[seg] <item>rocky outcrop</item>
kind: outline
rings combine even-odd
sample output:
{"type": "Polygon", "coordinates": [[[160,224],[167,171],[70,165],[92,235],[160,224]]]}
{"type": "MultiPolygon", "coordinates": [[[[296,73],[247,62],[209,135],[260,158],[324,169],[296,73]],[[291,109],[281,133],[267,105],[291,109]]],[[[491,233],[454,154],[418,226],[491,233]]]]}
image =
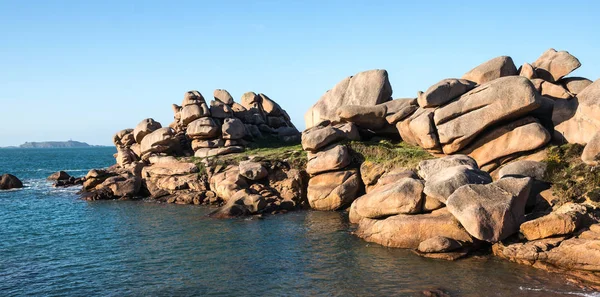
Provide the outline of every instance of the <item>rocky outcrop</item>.
{"type": "Polygon", "coordinates": [[[0,190],[5,190],[12,189],[23,188],[23,183],[16,176],[9,174],[4,174],[0,176],[0,190]]]}
{"type": "Polygon", "coordinates": [[[420,107],[436,107],[444,104],[464,94],[474,88],[476,84],[474,82],[463,79],[445,79],[432,86],[426,91],[423,93],[419,93],[417,101],[420,107]]]}
{"type": "Polygon", "coordinates": [[[461,166],[448,167],[428,177],[425,183],[424,193],[429,197],[436,199],[442,203],[446,204],[448,197],[454,193],[459,188],[465,185],[474,184],[487,184],[492,182],[492,179],[487,172],[485,172],[467,165],[459,165],[461,166]]]}
{"type": "Polygon", "coordinates": [[[433,117],[444,153],[449,154],[454,153],[465,147],[486,128],[499,122],[520,117],[541,106],[539,94],[528,79],[518,76],[511,76],[497,79],[480,86],[465,94],[455,101],[436,110],[433,117]]]}
{"type": "Polygon", "coordinates": [[[295,143],[300,141],[300,134],[291,121],[288,114],[275,102],[265,95],[249,92],[242,96],[242,104],[236,103],[230,93],[223,89],[216,89],[214,93],[214,99],[208,105],[202,93],[195,91],[186,92],[181,105],[173,104],[174,120],[168,127],[164,127],[159,123],[150,118],[144,120],[137,125],[135,129],[126,129],[119,132],[113,138],[117,151],[115,157],[119,166],[126,167],[140,160],[148,162],[154,156],[194,156],[204,158],[227,154],[242,152],[250,142],[264,138],[278,139],[278,141],[295,143]]]}
{"type": "Polygon", "coordinates": [[[78,178],[70,176],[69,174],[63,171],[59,171],[54,173],[47,177],[47,180],[52,181],[54,182],[52,187],[69,187],[83,184],[86,178],[82,177],[78,178]]]}
{"type": "Polygon", "coordinates": [[[387,110],[387,106],[384,104],[377,105],[371,106],[351,105],[340,106],[337,110],[337,115],[340,120],[347,122],[351,122],[362,128],[376,130],[383,128],[387,123],[386,118],[387,110]]]}
{"type": "Polygon", "coordinates": [[[543,216],[524,223],[520,226],[520,231],[526,239],[530,241],[544,238],[560,236],[572,234],[577,230],[582,227],[584,217],[587,209],[582,205],[571,203],[567,203],[548,215],[543,216]]]}
{"type": "Polygon", "coordinates": [[[401,214],[393,216],[380,220],[365,218],[360,221],[355,234],[366,241],[380,244],[389,247],[416,249],[422,242],[434,237],[443,236],[457,241],[472,242],[470,235],[462,228],[460,224],[448,210],[444,208],[428,214],[408,215],[401,214]]]}
{"type": "Polygon", "coordinates": [[[573,143],[585,144],[589,142],[594,134],[600,129],[600,80],[598,80],[588,86],[579,93],[577,97],[555,106],[554,112],[552,118],[557,132],[566,142],[573,143]]]}
{"type": "Polygon", "coordinates": [[[357,170],[344,170],[324,173],[311,177],[308,184],[307,195],[308,201],[311,207],[316,210],[337,210],[350,205],[358,195],[361,187],[361,181],[357,170]]]}
{"type": "Polygon", "coordinates": [[[600,225],[594,224],[589,227],[589,229],[576,236],[570,238],[565,236],[552,237],[530,241],[522,242],[501,242],[494,245],[493,250],[494,255],[520,264],[531,265],[535,267],[576,277],[587,281],[596,287],[600,287],[600,243],[600,225]]]}
{"type": "Polygon", "coordinates": [[[453,155],[435,159],[421,161],[418,165],[418,173],[423,179],[428,180],[431,176],[440,172],[444,169],[462,165],[467,166],[471,168],[478,168],[478,164],[474,159],[470,157],[465,155],[453,155]]]}
{"type": "Polygon", "coordinates": [[[325,121],[340,121],[337,113],[337,109],[342,106],[352,105],[373,106],[391,100],[392,88],[388,79],[388,74],[386,70],[372,70],[361,72],[353,76],[348,77],[341,81],[332,89],[328,91],[309,109],[305,115],[306,128],[310,128],[316,126],[325,121]]]}
{"type": "Polygon", "coordinates": [[[350,164],[350,154],[346,146],[338,144],[334,144],[315,153],[308,153],[308,161],[306,169],[307,173],[314,175],[325,172],[329,171],[333,171],[342,169],[346,167],[350,164]]]}
{"type": "Polygon", "coordinates": [[[462,80],[463,79],[474,82],[480,85],[497,79],[503,77],[508,76],[512,76],[517,75],[517,70],[511,57],[505,56],[501,56],[490,60],[474,68],[462,76],[462,80]]]}
{"type": "Polygon", "coordinates": [[[527,117],[512,122],[489,131],[475,140],[467,147],[459,152],[468,155],[477,161],[478,166],[483,166],[505,157],[534,150],[542,147],[549,143],[551,136],[549,132],[533,117],[527,117]]]}
{"type": "Polygon", "coordinates": [[[357,223],[363,218],[378,219],[400,214],[414,214],[422,212],[423,197],[423,182],[419,180],[411,178],[404,178],[395,183],[392,183],[378,187],[371,191],[367,194],[355,200],[350,209],[350,222],[357,223]]]}
{"type": "Polygon", "coordinates": [[[551,48],[542,54],[532,65],[535,68],[537,76],[549,82],[556,82],[581,66],[581,64],[577,58],[565,51],[557,51],[551,48]]]}

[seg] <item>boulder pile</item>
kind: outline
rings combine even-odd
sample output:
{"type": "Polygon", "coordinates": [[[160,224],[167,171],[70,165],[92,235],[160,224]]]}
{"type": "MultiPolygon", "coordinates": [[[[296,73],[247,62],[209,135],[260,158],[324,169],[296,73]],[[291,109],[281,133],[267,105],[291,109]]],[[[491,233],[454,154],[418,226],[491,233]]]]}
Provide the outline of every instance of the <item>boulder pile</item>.
{"type": "Polygon", "coordinates": [[[356,235],[368,241],[391,247],[408,248],[423,256],[454,260],[483,245],[493,245],[495,255],[515,261],[541,267],[575,271],[577,275],[586,274],[600,284],[600,265],[587,256],[596,259],[600,251],[600,229],[593,211],[595,206],[582,203],[557,203],[546,179],[546,148],[551,144],[576,143],[586,145],[581,158],[587,165],[598,166],[600,158],[600,80],[593,82],[585,78],[566,76],[581,66],[580,61],[568,52],[549,49],[535,61],[517,68],[511,57],[503,56],[492,59],[474,68],[459,78],[442,79],[414,98],[391,100],[392,91],[386,70],[372,70],[344,79],[322,97],[305,115],[307,129],[302,133],[302,145],[308,156],[307,172],[310,176],[307,192],[308,201],[312,208],[320,210],[339,210],[349,208],[350,223],[357,224],[356,235]],[[407,144],[420,147],[439,158],[420,162],[416,170],[400,167],[390,168],[353,158],[346,144],[350,141],[364,141],[375,138],[400,139],[407,144]]]}
{"type": "MultiPolygon", "coordinates": [[[[260,141],[293,144],[300,142],[300,133],[292,123],[288,113],[266,95],[249,92],[242,95],[240,104],[236,102],[227,90],[217,89],[209,105],[199,91],[186,92],[181,105],[173,104],[174,120],[167,128],[151,118],[142,120],[134,129],[124,129],[115,134],[113,141],[117,149],[115,156],[117,164],[106,169],[91,170],[86,176],[75,181],[83,183],[82,197],[87,200],[124,199],[148,198],[158,201],[180,204],[203,204],[222,205],[214,216],[225,217],[292,210],[305,204],[304,175],[300,170],[292,168],[286,162],[243,162],[239,164],[223,164],[218,157],[228,154],[243,152],[250,143],[260,141]],[[202,161],[190,159],[197,157],[202,161]]],[[[49,178],[57,181],[56,186],[64,186],[70,179],[66,173],[59,172],[49,178]]]]}
{"type": "Polygon", "coordinates": [[[299,142],[300,134],[291,121],[287,112],[267,96],[250,92],[243,94],[241,104],[236,102],[227,90],[217,89],[214,93],[214,97],[209,106],[201,93],[197,91],[190,91],[185,94],[181,105],[173,104],[174,120],[168,127],[164,127],[158,122],[150,118],[142,120],[134,129],[125,129],[116,133],[112,140],[117,148],[116,160],[118,165],[127,166],[139,161],[148,162],[154,165],[161,157],[174,156],[193,156],[204,158],[233,153],[243,152],[248,143],[257,140],[268,137],[291,143],[299,142]]]}

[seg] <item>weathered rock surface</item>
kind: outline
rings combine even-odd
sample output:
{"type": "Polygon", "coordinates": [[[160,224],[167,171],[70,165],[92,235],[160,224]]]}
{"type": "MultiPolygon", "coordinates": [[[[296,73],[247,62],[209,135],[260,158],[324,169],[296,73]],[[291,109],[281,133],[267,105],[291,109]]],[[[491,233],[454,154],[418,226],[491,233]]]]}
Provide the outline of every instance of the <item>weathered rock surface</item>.
{"type": "Polygon", "coordinates": [[[350,223],[357,223],[363,218],[368,218],[375,219],[400,214],[413,214],[420,213],[422,209],[423,197],[423,185],[422,181],[410,178],[403,178],[394,183],[389,184],[375,188],[367,194],[360,197],[353,202],[350,209],[350,223]]]}
{"type": "Polygon", "coordinates": [[[499,171],[499,178],[510,177],[529,177],[534,179],[544,181],[545,177],[547,165],[545,162],[541,162],[529,160],[519,160],[506,165],[502,167],[499,171]]]}
{"type": "Polygon", "coordinates": [[[559,208],[555,211],[545,216],[529,221],[523,223],[520,227],[520,231],[529,241],[556,236],[567,235],[571,234],[581,227],[583,221],[583,217],[586,212],[586,208],[581,205],[573,203],[567,203],[559,208]]]}
{"type": "Polygon", "coordinates": [[[197,104],[191,104],[183,107],[179,113],[180,120],[180,124],[185,127],[186,126],[193,121],[200,118],[210,116],[211,114],[208,105],[204,102],[197,104]]]}
{"type": "Polygon", "coordinates": [[[363,218],[359,223],[355,234],[366,241],[380,244],[388,247],[417,249],[421,242],[436,236],[443,236],[458,241],[471,242],[472,240],[469,234],[461,227],[459,222],[444,207],[429,214],[407,215],[400,215],[392,216],[382,220],[363,218]]]}
{"type": "Polygon", "coordinates": [[[432,86],[423,93],[419,93],[417,99],[419,107],[436,107],[444,104],[464,94],[474,88],[476,84],[474,82],[463,79],[445,79],[432,86]]]}
{"type": "Polygon", "coordinates": [[[347,122],[351,122],[362,128],[371,129],[375,130],[380,129],[387,123],[386,119],[387,107],[383,104],[378,105],[370,106],[351,105],[340,106],[337,110],[337,116],[343,121],[347,122]]]}
{"type": "Polygon", "coordinates": [[[241,120],[234,118],[227,118],[224,122],[222,128],[222,135],[223,139],[227,139],[234,140],[241,139],[246,136],[246,129],[244,125],[241,120]]]}
{"type": "Polygon", "coordinates": [[[478,170],[477,162],[472,158],[468,156],[464,155],[457,154],[455,155],[451,155],[440,158],[421,161],[418,165],[418,175],[424,179],[427,180],[433,175],[447,168],[464,165],[478,170]]]}
{"type": "Polygon", "coordinates": [[[555,82],[567,75],[581,66],[581,64],[577,58],[565,51],[557,51],[551,48],[542,54],[532,65],[536,70],[537,76],[549,82],[555,82]]]}
{"type": "Polygon", "coordinates": [[[586,78],[576,77],[567,77],[569,78],[564,78],[559,81],[570,93],[576,95],[582,92],[585,88],[593,83],[592,81],[586,78]]]}
{"type": "Polygon", "coordinates": [[[551,140],[551,136],[547,130],[533,117],[527,117],[496,128],[484,134],[480,137],[476,139],[468,146],[459,152],[468,155],[477,161],[478,166],[483,166],[497,159],[515,154],[534,150],[544,146],[551,140]]]}
{"type": "Polygon", "coordinates": [[[505,178],[490,184],[482,185],[465,185],[454,192],[447,200],[446,204],[448,209],[460,222],[469,233],[474,237],[478,239],[490,242],[496,242],[518,232],[520,224],[524,221],[525,206],[528,199],[532,181],[530,178],[505,178]]]}
{"type": "Polygon", "coordinates": [[[360,189],[361,182],[357,170],[345,170],[347,171],[342,171],[323,173],[315,176],[310,179],[308,184],[307,195],[308,201],[311,207],[316,210],[338,210],[349,205],[355,200],[360,189]]]}
{"type": "Polygon", "coordinates": [[[229,154],[236,153],[240,153],[245,151],[245,148],[241,146],[228,146],[228,147],[206,148],[200,148],[195,151],[194,155],[195,157],[204,158],[212,157],[216,156],[229,154]]]}
{"type": "Polygon", "coordinates": [[[220,101],[216,100],[211,100],[210,105],[210,113],[212,117],[220,119],[224,119],[233,117],[233,111],[231,107],[220,101]]]}
{"type": "Polygon", "coordinates": [[[257,162],[248,161],[244,161],[239,163],[239,171],[242,176],[250,180],[259,180],[264,178],[267,177],[268,173],[266,169],[261,164],[257,162]]]}
{"type": "Polygon", "coordinates": [[[249,190],[245,189],[237,192],[227,200],[227,203],[216,211],[210,214],[210,216],[218,218],[228,218],[232,217],[245,216],[259,213],[266,208],[267,204],[266,200],[262,196],[257,194],[252,194],[249,190]]]}
{"type": "Polygon", "coordinates": [[[187,127],[186,133],[190,138],[195,139],[209,139],[214,138],[219,136],[221,131],[221,127],[210,117],[206,117],[204,118],[200,118],[191,122],[187,127]]]}
{"type": "Polygon", "coordinates": [[[562,135],[567,142],[572,143],[586,144],[600,128],[600,80],[597,80],[578,94],[577,97],[564,103],[560,100],[556,102],[552,119],[555,125],[555,130],[562,135]]]}
{"type": "Polygon", "coordinates": [[[501,56],[490,60],[474,68],[462,76],[462,78],[476,83],[480,85],[497,79],[502,77],[509,76],[513,76],[518,74],[517,69],[511,57],[505,56],[501,56]]]}
{"type": "Polygon", "coordinates": [[[434,198],[445,204],[449,196],[453,194],[459,187],[469,184],[487,184],[492,182],[492,179],[489,174],[476,168],[474,168],[468,165],[461,165],[459,166],[449,167],[429,176],[426,180],[425,184],[424,193],[429,197],[434,198]]]}
{"type": "Polygon", "coordinates": [[[341,126],[324,126],[326,127],[319,126],[304,131],[302,135],[302,146],[304,150],[314,152],[335,142],[346,140],[360,140],[360,136],[354,124],[350,123],[341,126]]]}
{"type": "Polygon", "coordinates": [[[501,121],[517,118],[541,106],[540,96],[528,79],[518,76],[511,76],[497,79],[474,89],[452,102],[436,110],[433,117],[444,153],[448,154],[455,153],[467,145],[486,128],[501,121]]]}
{"type": "Polygon", "coordinates": [[[462,245],[457,241],[453,239],[442,236],[435,236],[424,241],[420,243],[418,247],[418,251],[424,253],[441,253],[453,251],[462,247],[462,245]]]}
{"type": "Polygon", "coordinates": [[[419,107],[416,99],[410,98],[405,99],[396,99],[383,103],[387,108],[386,116],[386,120],[388,124],[393,125],[402,120],[403,120],[415,112],[419,107]]]}
{"type": "Polygon", "coordinates": [[[67,173],[64,171],[60,171],[56,172],[47,177],[47,180],[53,181],[66,180],[67,180],[72,177],[67,173]]]}
{"type": "Polygon", "coordinates": [[[336,114],[337,107],[348,105],[357,105],[370,106],[379,104],[390,100],[392,93],[392,88],[389,82],[387,70],[371,70],[369,71],[361,72],[351,77],[347,77],[322,96],[316,104],[311,107],[305,115],[306,129],[310,128],[324,121],[338,121],[339,119],[336,114]]]}
{"type": "Polygon", "coordinates": [[[560,272],[566,275],[571,275],[588,281],[596,285],[600,284],[600,249],[600,238],[596,232],[596,236],[585,238],[579,237],[568,239],[561,237],[548,238],[521,243],[510,243],[508,244],[498,243],[493,246],[493,253],[497,256],[517,263],[530,265],[547,270],[560,272]]]}
{"type": "Polygon", "coordinates": [[[536,74],[535,70],[532,65],[528,63],[524,63],[520,69],[519,74],[521,76],[531,79],[537,78],[537,74],[536,74]]]}
{"type": "Polygon", "coordinates": [[[216,89],[213,94],[215,100],[217,100],[227,105],[231,105],[234,104],[234,100],[230,93],[226,90],[222,89],[216,89]]]}
{"type": "Polygon", "coordinates": [[[433,121],[435,109],[429,108],[418,108],[411,116],[396,124],[397,129],[403,141],[413,145],[419,146],[430,151],[440,151],[440,144],[434,123],[433,121]]]}
{"type": "Polygon", "coordinates": [[[210,188],[222,199],[226,202],[237,192],[248,187],[248,183],[240,174],[238,166],[231,165],[225,169],[221,172],[214,174],[210,179],[210,188]]]}
{"type": "Polygon", "coordinates": [[[346,146],[344,145],[332,145],[332,146],[325,148],[320,151],[316,153],[308,153],[308,160],[306,169],[307,173],[313,175],[318,174],[324,172],[338,170],[342,169],[349,165],[351,160],[350,155],[346,146]]]}
{"type": "Polygon", "coordinates": [[[10,189],[23,188],[23,184],[16,176],[9,174],[3,174],[0,178],[0,190],[6,190],[10,189]]]}
{"type": "Polygon", "coordinates": [[[154,121],[154,119],[150,118],[146,119],[145,119],[139,123],[133,131],[133,135],[137,143],[141,144],[143,138],[147,135],[162,127],[162,125],[158,122],[154,121]]]}
{"type": "Polygon", "coordinates": [[[175,138],[175,133],[173,129],[169,127],[165,127],[156,130],[153,132],[145,136],[142,141],[141,146],[142,159],[147,159],[150,154],[157,153],[166,153],[175,150],[178,145],[178,142],[175,138]]]}
{"type": "Polygon", "coordinates": [[[600,156],[600,131],[596,132],[586,145],[582,153],[581,160],[586,164],[592,166],[596,166],[599,164],[600,156]]]}
{"type": "Polygon", "coordinates": [[[545,81],[544,80],[541,84],[541,92],[542,96],[556,100],[559,99],[569,99],[575,96],[566,89],[566,88],[559,84],[555,84],[545,81]]]}

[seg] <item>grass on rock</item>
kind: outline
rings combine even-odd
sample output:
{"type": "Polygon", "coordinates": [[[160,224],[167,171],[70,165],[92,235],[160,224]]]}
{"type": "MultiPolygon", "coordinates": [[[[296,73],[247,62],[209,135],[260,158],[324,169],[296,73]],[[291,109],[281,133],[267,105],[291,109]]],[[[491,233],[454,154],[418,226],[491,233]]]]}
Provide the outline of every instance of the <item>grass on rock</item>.
{"type": "MultiPolygon", "coordinates": [[[[403,142],[395,143],[385,140],[379,141],[365,141],[367,142],[354,141],[342,143],[348,147],[351,153],[353,167],[358,167],[365,161],[381,164],[388,168],[402,167],[414,169],[420,161],[435,158],[420,147],[410,145],[403,142]]],[[[252,159],[256,161],[276,161],[287,162],[291,167],[304,170],[308,161],[307,156],[307,152],[303,150],[301,144],[292,144],[283,142],[276,139],[266,139],[262,141],[251,143],[245,152],[214,157],[212,164],[229,165],[237,165],[241,161],[252,159]]],[[[207,172],[202,162],[202,158],[192,157],[188,160],[198,165],[201,172],[207,172]]]]}
{"type": "Polygon", "coordinates": [[[419,147],[408,144],[404,142],[395,143],[385,140],[381,140],[379,141],[372,141],[364,142],[354,141],[347,143],[353,155],[353,162],[360,166],[360,164],[366,161],[382,165],[387,169],[402,167],[415,170],[420,161],[435,158],[425,150],[419,147]]]}
{"type": "Polygon", "coordinates": [[[554,195],[559,199],[559,204],[570,202],[582,202],[586,201],[595,206],[600,206],[600,175],[600,168],[587,165],[581,160],[581,156],[584,146],[577,144],[566,144],[559,146],[552,146],[547,149],[547,157],[545,161],[547,164],[546,176],[545,177],[546,181],[551,182],[554,195]]]}

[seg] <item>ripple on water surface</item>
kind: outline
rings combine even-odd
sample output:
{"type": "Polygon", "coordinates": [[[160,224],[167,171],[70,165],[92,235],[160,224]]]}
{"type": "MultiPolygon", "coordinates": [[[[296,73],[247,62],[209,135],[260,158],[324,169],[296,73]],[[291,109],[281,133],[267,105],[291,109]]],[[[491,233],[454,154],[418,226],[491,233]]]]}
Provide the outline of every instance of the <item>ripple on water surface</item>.
{"type": "MultiPolygon", "coordinates": [[[[469,259],[453,262],[421,258],[406,250],[390,249],[367,243],[351,235],[345,215],[339,213],[305,211],[269,217],[263,220],[250,219],[214,220],[206,217],[211,208],[124,201],[90,202],[77,200],[76,189],[53,189],[43,178],[49,174],[30,171],[25,174],[25,189],[0,193],[0,295],[86,296],[91,295],[114,296],[167,296],[180,295],[227,296],[417,296],[421,290],[442,288],[457,296],[600,296],[571,285],[561,276],[491,258],[469,259]]],[[[67,157],[61,167],[43,166],[44,153],[38,153],[39,165],[51,172],[64,168],[88,168],[109,166],[113,161],[112,156],[103,163],[90,166],[71,164],[67,157]]],[[[100,159],[114,152],[104,149],[100,159]]]]}

